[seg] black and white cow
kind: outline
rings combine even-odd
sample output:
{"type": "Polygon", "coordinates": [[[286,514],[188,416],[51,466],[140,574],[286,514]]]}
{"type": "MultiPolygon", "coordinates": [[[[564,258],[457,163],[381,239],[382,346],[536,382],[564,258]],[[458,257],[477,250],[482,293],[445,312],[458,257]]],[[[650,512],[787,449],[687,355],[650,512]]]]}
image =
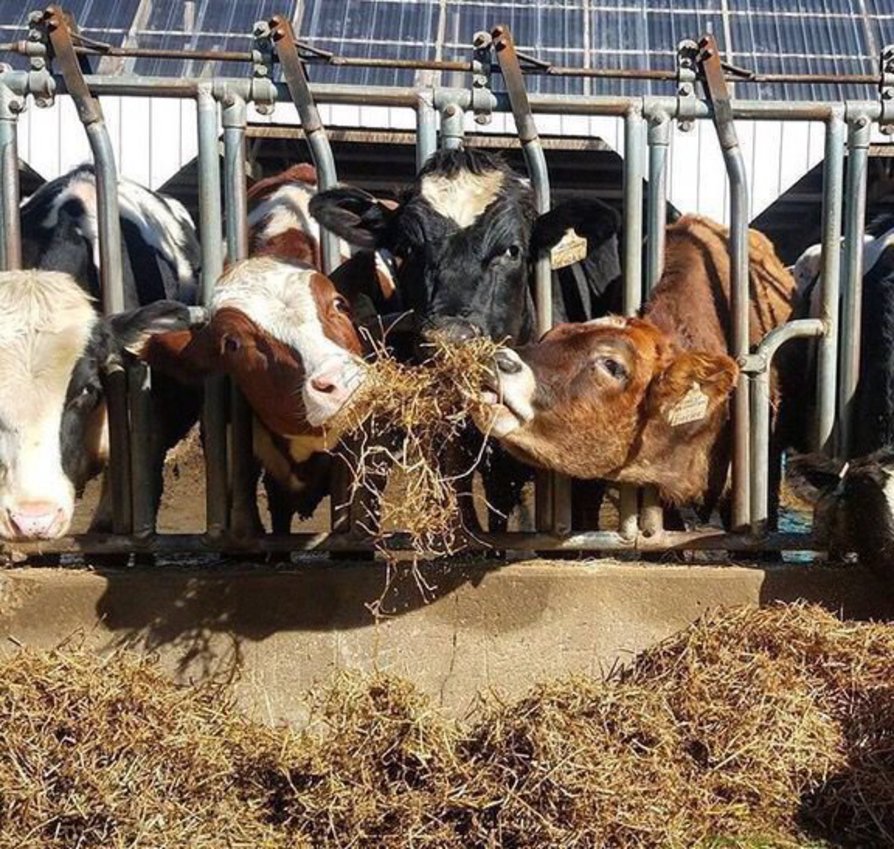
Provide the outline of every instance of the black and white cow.
{"type": "MultiPolygon", "coordinates": [[[[853,406],[853,437],[850,457],[859,457],[894,444],[894,213],[873,220],[867,228],[863,248],[863,273],[860,374],[853,406]]],[[[815,406],[814,381],[803,381],[803,374],[813,372],[815,342],[796,342],[783,351],[783,401],[782,414],[786,434],[795,447],[805,451],[807,430],[815,406]]],[[[799,289],[799,303],[795,317],[819,316],[821,256],[816,245],[804,252],[792,269],[799,289]]]]}
{"type": "MultiPolygon", "coordinates": [[[[620,221],[616,212],[597,200],[571,199],[542,216],[537,214],[532,186],[496,156],[469,148],[434,153],[396,205],[386,204],[361,189],[344,185],[318,194],[309,202],[310,213],[323,225],[348,242],[362,248],[388,251],[397,258],[397,287],[402,303],[412,312],[417,350],[436,332],[460,342],[477,334],[518,345],[535,340],[537,323],[533,293],[533,269],[538,252],[555,247],[570,228],[585,239],[586,262],[562,268],[553,278],[555,320],[565,321],[585,320],[617,307],[620,273],[617,238],[620,221]]],[[[505,517],[516,505],[529,471],[495,447],[486,463],[492,473],[483,475],[487,500],[496,509],[491,516],[491,530],[505,529],[505,517]]],[[[470,433],[467,450],[472,457],[478,455],[480,435],[470,433]]]]}
{"type": "MultiPolygon", "coordinates": [[[[120,186],[121,223],[125,261],[125,314],[101,318],[96,301],[99,291],[95,182],[92,169],[85,166],[43,186],[22,207],[23,257],[30,270],[0,273],[0,538],[11,540],[52,539],[64,535],[70,526],[75,502],[88,480],[101,472],[107,460],[108,436],[104,383],[107,370],[129,350],[139,350],[148,335],[189,326],[189,308],[171,299],[194,299],[199,251],[194,230],[187,212],[177,203],[123,179],[120,186]]],[[[161,376],[153,382],[153,427],[151,441],[154,465],[154,499],[160,498],[162,466],[166,450],[184,435],[198,416],[201,395],[161,376]]],[[[92,526],[97,530],[108,530],[110,507],[105,491],[92,526]]]]}

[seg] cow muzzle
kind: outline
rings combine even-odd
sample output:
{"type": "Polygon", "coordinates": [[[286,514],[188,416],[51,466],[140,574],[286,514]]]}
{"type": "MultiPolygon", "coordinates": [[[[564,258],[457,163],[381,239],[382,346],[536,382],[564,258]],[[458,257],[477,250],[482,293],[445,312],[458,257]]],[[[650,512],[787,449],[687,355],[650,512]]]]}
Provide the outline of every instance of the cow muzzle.
{"type": "Polygon", "coordinates": [[[533,406],[533,400],[536,384],[533,373],[514,350],[503,348],[495,354],[493,380],[481,393],[480,399],[486,410],[485,414],[479,417],[478,425],[480,429],[498,438],[502,438],[533,420],[535,413],[533,406]]]}
{"type": "Polygon", "coordinates": [[[339,412],[362,385],[366,378],[366,367],[361,360],[345,355],[336,355],[325,360],[306,380],[304,388],[304,397],[308,424],[314,427],[320,427],[339,412]]]}
{"type": "Polygon", "coordinates": [[[71,519],[71,512],[62,505],[47,501],[30,501],[18,503],[6,509],[3,524],[7,526],[2,529],[9,538],[20,541],[57,539],[67,532],[71,519]]]}

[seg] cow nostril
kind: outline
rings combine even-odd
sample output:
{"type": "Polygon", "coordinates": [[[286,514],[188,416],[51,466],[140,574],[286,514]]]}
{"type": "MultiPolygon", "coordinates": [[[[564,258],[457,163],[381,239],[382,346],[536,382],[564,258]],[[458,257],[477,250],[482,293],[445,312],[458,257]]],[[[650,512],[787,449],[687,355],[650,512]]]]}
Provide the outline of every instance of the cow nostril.
{"type": "Polygon", "coordinates": [[[499,351],[495,356],[497,367],[500,372],[509,375],[518,374],[522,369],[522,362],[515,356],[506,351],[499,351]]]}
{"type": "Polygon", "coordinates": [[[310,382],[313,389],[318,392],[325,394],[330,394],[336,391],[336,384],[331,380],[321,377],[314,377],[310,382]]]}

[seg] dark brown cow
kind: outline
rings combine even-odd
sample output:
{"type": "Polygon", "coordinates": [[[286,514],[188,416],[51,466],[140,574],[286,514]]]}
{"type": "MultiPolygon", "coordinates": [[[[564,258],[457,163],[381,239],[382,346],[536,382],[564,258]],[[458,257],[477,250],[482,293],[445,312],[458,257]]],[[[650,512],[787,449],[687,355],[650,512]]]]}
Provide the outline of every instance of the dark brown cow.
{"type": "MultiPolygon", "coordinates": [[[[738,379],[738,366],[729,356],[730,272],[727,231],[708,219],[688,215],[668,227],[665,272],[640,318],[609,317],[580,324],[559,325],[535,344],[498,354],[496,387],[484,397],[486,405],[478,417],[480,428],[495,435],[519,459],[581,478],[601,478],[657,487],[667,503],[701,502],[709,513],[726,485],[729,453],[728,398],[738,379]]],[[[750,232],[751,344],[790,317],[795,283],[763,235],[750,232]]]]}
{"type": "Polygon", "coordinates": [[[199,328],[159,335],[149,340],[142,354],[154,367],[185,380],[196,380],[215,371],[229,374],[245,394],[254,412],[254,452],[266,471],[273,532],[288,532],[294,512],[308,517],[328,492],[329,454],[335,435],[327,432],[326,425],[344,406],[364,380],[365,368],[360,355],[361,347],[347,301],[336,291],[330,280],[311,266],[265,255],[235,263],[216,284],[207,324],[199,328]]]}

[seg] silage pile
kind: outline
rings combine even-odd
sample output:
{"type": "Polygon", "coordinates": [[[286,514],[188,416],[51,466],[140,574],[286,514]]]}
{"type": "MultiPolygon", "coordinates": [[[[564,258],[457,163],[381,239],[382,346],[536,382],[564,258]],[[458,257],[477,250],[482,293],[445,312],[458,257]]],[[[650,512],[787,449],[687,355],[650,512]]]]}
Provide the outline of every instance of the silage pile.
{"type": "Polygon", "coordinates": [[[441,555],[455,553],[461,546],[465,529],[457,496],[458,480],[472,475],[482,456],[465,454],[460,435],[470,423],[472,412],[487,381],[492,380],[493,358],[500,346],[484,337],[458,344],[436,339],[430,343],[430,356],[421,363],[411,365],[400,361],[382,347],[368,367],[366,382],[343,415],[328,425],[333,434],[352,437],[346,444],[353,473],[350,500],[368,494],[369,512],[358,521],[367,532],[382,543],[390,533],[387,529],[399,529],[409,535],[409,548],[418,554],[441,555]],[[401,487],[386,491],[387,481],[393,477],[400,477],[401,487]]]}
{"type": "Polygon", "coordinates": [[[462,725],[445,720],[410,684],[382,676],[364,681],[348,676],[314,697],[314,721],[304,734],[261,728],[238,718],[230,702],[212,689],[181,689],[167,682],[149,663],[122,656],[104,663],[82,652],[19,653],[0,667],[0,845],[28,847],[427,847],[431,849],[581,847],[791,846],[806,835],[853,847],[894,846],[894,626],[844,623],[819,608],[799,606],[733,611],[706,619],[639,658],[632,669],[605,682],[584,678],[544,684],[513,703],[486,702],[462,725]]]}

